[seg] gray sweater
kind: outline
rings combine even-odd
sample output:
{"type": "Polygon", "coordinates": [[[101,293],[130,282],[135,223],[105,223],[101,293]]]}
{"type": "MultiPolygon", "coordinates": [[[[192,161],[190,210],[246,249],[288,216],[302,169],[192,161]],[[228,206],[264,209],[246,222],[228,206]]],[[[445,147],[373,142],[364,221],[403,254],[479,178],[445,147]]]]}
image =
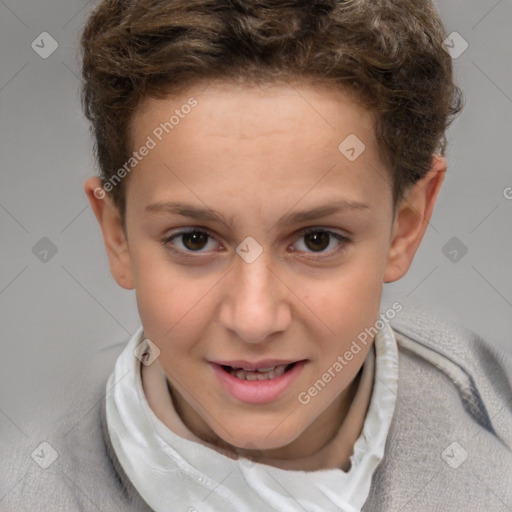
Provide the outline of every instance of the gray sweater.
{"type": "MultiPolygon", "coordinates": [[[[501,352],[473,333],[436,315],[407,306],[392,324],[396,334],[399,352],[399,372],[398,395],[383,459],[374,473],[369,496],[362,512],[434,511],[503,512],[512,511],[512,353],[501,352]]],[[[120,468],[102,429],[105,384],[124,345],[118,344],[101,351],[91,367],[94,376],[93,399],[83,402],[80,390],[76,391],[76,406],[45,438],[47,442],[27,462],[27,446],[1,444],[3,457],[7,459],[12,470],[8,475],[0,475],[0,511],[18,512],[97,511],[105,512],[122,511],[150,512],[149,508],[141,499],[120,468]]]]}

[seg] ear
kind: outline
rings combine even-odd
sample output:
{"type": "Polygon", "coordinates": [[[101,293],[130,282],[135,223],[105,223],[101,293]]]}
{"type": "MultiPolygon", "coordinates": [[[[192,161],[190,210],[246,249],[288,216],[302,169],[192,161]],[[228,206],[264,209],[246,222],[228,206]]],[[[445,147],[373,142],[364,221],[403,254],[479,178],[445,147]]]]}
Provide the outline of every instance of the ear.
{"type": "Polygon", "coordinates": [[[388,260],[384,276],[384,283],[396,281],[405,275],[411,264],[429,223],[439,193],[446,173],[446,162],[444,158],[436,155],[433,159],[431,168],[426,175],[413,186],[408,194],[397,207],[388,256],[388,260]]]}
{"type": "Polygon", "coordinates": [[[122,287],[126,289],[134,289],[134,283],[131,265],[130,254],[126,234],[123,227],[119,211],[112,201],[111,197],[103,190],[100,178],[93,177],[86,180],[84,184],[84,189],[96,218],[100,226],[102,233],[105,246],[109,261],[111,273],[117,283],[122,287]]]}

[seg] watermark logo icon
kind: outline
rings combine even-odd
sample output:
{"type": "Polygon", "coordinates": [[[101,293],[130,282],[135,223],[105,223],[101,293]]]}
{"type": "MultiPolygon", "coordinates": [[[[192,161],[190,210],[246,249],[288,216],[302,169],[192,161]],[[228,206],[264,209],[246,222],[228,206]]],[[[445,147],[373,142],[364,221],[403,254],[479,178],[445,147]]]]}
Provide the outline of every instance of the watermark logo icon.
{"type": "Polygon", "coordinates": [[[56,461],[58,457],[58,452],[47,442],[43,442],[32,452],[31,457],[42,469],[46,469],[52,465],[56,461]]]}
{"type": "Polygon", "coordinates": [[[259,243],[252,237],[248,236],[237,246],[236,251],[237,254],[248,263],[252,263],[263,253],[263,249],[259,243]]]}
{"type": "Polygon", "coordinates": [[[362,141],[354,134],[351,134],[347,137],[339,144],[338,149],[349,161],[353,162],[365,151],[366,147],[362,141]]]}
{"type": "Polygon", "coordinates": [[[32,253],[43,263],[47,263],[56,254],[58,250],[56,245],[47,237],[42,237],[32,248],[32,253]]]}
{"type": "Polygon", "coordinates": [[[135,356],[140,362],[146,366],[150,365],[160,356],[160,351],[158,347],[150,340],[146,338],[135,348],[133,352],[135,356]]]}
{"type": "Polygon", "coordinates": [[[101,200],[104,199],[104,198],[106,194],[105,190],[101,187],[96,187],[93,192],[93,193],[96,198],[101,200]]]}
{"type": "Polygon", "coordinates": [[[33,40],[31,44],[32,49],[43,59],[49,58],[57,49],[59,45],[55,39],[47,32],[43,32],[33,40]]]}
{"type": "Polygon", "coordinates": [[[442,247],[442,253],[453,263],[457,263],[465,256],[468,251],[468,247],[457,237],[453,237],[442,247]]]}
{"type": "Polygon", "coordinates": [[[441,457],[451,468],[456,469],[468,458],[468,453],[458,442],[453,442],[442,452],[441,457]]]}
{"type": "Polygon", "coordinates": [[[453,59],[457,59],[466,51],[469,46],[468,42],[457,32],[451,32],[446,38],[443,42],[443,45],[452,58],[453,59]]]}

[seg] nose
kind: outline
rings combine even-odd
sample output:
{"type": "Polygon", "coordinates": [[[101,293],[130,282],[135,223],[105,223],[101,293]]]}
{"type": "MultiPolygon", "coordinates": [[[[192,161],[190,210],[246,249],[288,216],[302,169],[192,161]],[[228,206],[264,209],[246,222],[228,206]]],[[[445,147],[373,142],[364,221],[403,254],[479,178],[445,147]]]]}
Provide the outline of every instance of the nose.
{"type": "Polygon", "coordinates": [[[241,258],[236,260],[227,285],[228,290],[224,296],[220,312],[220,322],[223,327],[233,332],[246,342],[255,344],[264,342],[273,334],[285,331],[290,324],[291,318],[290,306],[287,297],[287,288],[276,275],[275,271],[270,268],[268,259],[264,257],[265,252],[254,262],[248,263],[241,258]]]}

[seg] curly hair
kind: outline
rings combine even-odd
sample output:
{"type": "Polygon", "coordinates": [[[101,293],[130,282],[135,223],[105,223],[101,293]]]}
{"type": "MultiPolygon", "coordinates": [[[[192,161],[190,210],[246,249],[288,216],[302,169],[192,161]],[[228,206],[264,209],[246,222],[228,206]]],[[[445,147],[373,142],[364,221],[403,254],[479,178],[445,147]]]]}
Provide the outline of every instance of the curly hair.
{"type": "MultiPolygon", "coordinates": [[[[373,113],[380,154],[390,171],[394,206],[402,198],[405,190],[424,176],[430,168],[434,154],[444,154],[446,147],[446,129],[463,106],[463,95],[453,80],[452,59],[444,47],[445,31],[436,9],[430,0],[101,0],[88,18],[81,39],[82,73],[82,103],[85,114],[92,124],[96,156],[104,184],[130,157],[130,123],[137,105],[146,97],[163,98],[201,81],[218,78],[248,84],[304,79],[353,91],[358,102],[373,113]]],[[[124,184],[120,183],[110,193],[123,216],[125,208],[124,184]]]]}

